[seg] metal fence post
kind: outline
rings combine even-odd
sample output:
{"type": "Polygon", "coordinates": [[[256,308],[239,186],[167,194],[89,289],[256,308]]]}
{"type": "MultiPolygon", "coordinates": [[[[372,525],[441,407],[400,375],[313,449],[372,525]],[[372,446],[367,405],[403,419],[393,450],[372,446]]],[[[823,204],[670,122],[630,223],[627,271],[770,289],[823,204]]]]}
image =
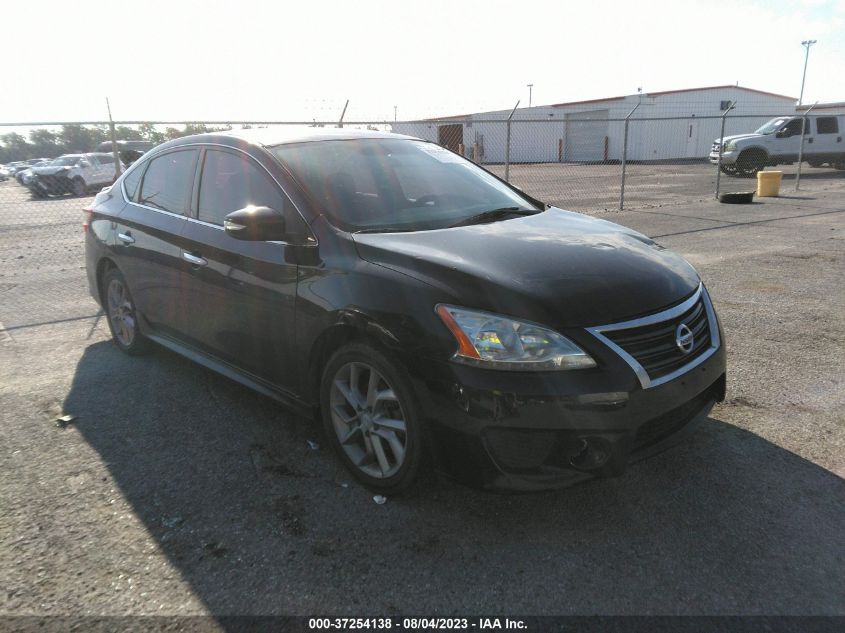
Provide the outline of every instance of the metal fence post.
{"type": "Polygon", "coordinates": [[[624,198],[626,174],[627,154],[628,138],[629,124],[630,118],[640,106],[642,102],[638,102],[625,118],[624,123],[623,145],[622,158],[622,167],[620,193],[619,211],[624,209],[624,198]]]}
{"type": "Polygon", "coordinates": [[[812,109],[819,103],[817,101],[805,111],[802,117],[801,139],[799,148],[798,163],[795,186],[795,191],[799,191],[800,179],[802,171],[803,153],[807,121],[807,117],[812,109]]]}
{"type": "Polygon", "coordinates": [[[343,108],[339,121],[337,125],[338,128],[343,128],[343,121],[349,102],[349,100],[347,99],[343,108]]]}
{"type": "Polygon", "coordinates": [[[724,147],[724,134],[726,118],[728,114],[735,106],[737,102],[729,102],[727,107],[721,117],[721,127],[719,141],[719,150],[717,164],[716,184],[715,193],[715,199],[719,199],[720,187],[720,178],[722,170],[722,155],[724,147]]]}
{"type": "Polygon", "coordinates": [[[506,137],[505,160],[505,181],[509,183],[510,154],[511,124],[511,120],[515,113],[515,112],[519,105],[520,101],[518,100],[515,106],[507,119],[506,128],[506,137]]]}
{"type": "Polygon", "coordinates": [[[114,163],[114,181],[122,174],[118,143],[117,142],[115,125],[113,120],[108,97],[106,99],[109,120],[110,138],[112,146],[112,150],[114,163]]]}

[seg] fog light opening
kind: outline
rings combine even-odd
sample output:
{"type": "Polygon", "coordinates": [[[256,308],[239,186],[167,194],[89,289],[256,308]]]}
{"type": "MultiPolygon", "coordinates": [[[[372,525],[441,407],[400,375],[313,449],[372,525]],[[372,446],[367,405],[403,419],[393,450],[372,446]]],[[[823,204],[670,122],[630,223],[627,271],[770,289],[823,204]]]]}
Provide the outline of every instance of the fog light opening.
{"type": "Polygon", "coordinates": [[[601,468],[606,465],[611,456],[611,448],[608,442],[602,438],[590,437],[581,437],[581,444],[573,455],[569,456],[569,463],[574,467],[580,470],[593,470],[601,468]]]}

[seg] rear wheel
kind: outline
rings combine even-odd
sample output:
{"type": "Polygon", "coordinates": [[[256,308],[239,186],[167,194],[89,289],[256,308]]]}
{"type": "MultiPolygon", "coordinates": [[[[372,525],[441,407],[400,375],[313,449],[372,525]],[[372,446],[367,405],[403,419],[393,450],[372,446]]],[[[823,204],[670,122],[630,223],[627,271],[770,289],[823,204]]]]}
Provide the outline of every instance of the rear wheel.
{"type": "Polygon", "coordinates": [[[74,196],[83,196],[87,191],[87,187],[84,180],[80,177],[77,177],[72,180],[71,190],[74,196]]]}
{"type": "Polygon", "coordinates": [[[135,305],[125,280],[120,272],[116,268],[112,268],[105,273],[102,283],[104,306],[108,319],[108,323],[115,344],[122,351],[130,355],[138,355],[148,352],[151,346],[150,341],[143,336],[139,330],[135,305]]]}
{"type": "Polygon", "coordinates": [[[812,167],[817,168],[821,167],[825,163],[818,161],[808,161],[808,164],[812,167]]]}
{"type": "Polygon", "coordinates": [[[423,436],[420,418],[410,383],[402,367],[379,351],[364,343],[352,343],[342,348],[331,357],[324,370],[321,385],[321,411],[324,429],[338,456],[353,476],[369,488],[384,493],[398,493],[406,490],[416,481],[423,459],[423,436]]]}

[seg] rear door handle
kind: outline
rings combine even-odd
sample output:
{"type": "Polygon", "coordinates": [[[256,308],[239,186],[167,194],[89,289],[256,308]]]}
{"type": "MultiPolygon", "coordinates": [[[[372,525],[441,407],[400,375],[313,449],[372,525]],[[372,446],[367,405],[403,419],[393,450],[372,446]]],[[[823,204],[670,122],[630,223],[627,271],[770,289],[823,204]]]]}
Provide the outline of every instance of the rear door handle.
{"type": "Polygon", "coordinates": [[[183,251],[182,254],[183,259],[191,263],[192,265],[200,267],[205,266],[209,263],[207,261],[205,258],[183,251]]]}
{"type": "Polygon", "coordinates": [[[119,232],[117,235],[118,238],[127,245],[135,243],[135,239],[131,235],[129,232],[125,233],[119,232]]]}

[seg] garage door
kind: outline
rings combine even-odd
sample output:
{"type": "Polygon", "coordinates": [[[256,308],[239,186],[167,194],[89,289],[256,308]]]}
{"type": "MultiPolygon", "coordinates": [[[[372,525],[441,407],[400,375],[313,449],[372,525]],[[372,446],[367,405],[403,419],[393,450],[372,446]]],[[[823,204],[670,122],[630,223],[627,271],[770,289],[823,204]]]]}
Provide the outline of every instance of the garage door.
{"type": "Polygon", "coordinates": [[[605,147],[605,141],[608,131],[608,109],[573,113],[567,113],[566,118],[566,133],[564,149],[564,161],[599,161],[604,159],[605,147]]]}

